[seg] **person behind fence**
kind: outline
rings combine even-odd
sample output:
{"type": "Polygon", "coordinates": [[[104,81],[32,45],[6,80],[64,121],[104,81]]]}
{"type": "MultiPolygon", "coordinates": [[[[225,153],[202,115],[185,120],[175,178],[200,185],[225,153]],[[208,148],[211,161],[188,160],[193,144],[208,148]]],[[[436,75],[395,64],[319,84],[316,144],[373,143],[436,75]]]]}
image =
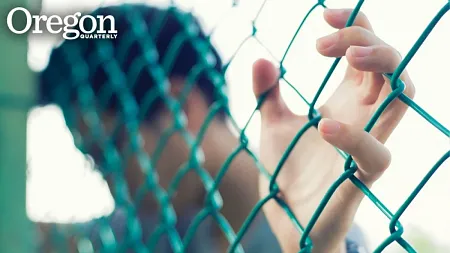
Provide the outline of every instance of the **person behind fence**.
{"type": "MultiPolygon", "coordinates": [[[[200,164],[213,178],[217,175],[225,161],[241,141],[226,123],[229,117],[224,91],[208,73],[222,73],[223,63],[215,48],[209,44],[208,50],[213,57],[213,64],[197,75],[191,88],[187,83],[192,70],[203,61],[196,45],[208,39],[195,17],[174,9],[166,9],[138,4],[123,4],[96,9],[95,14],[114,14],[119,35],[117,39],[106,42],[101,40],[78,40],[66,41],[52,51],[48,65],[40,74],[41,104],[54,103],[62,107],[67,121],[75,122],[74,133],[78,132],[86,146],[81,150],[91,156],[108,183],[113,196],[117,198],[115,175],[108,167],[107,149],[93,138],[92,130],[85,107],[89,93],[97,107],[103,128],[125,163],[122,167],[131,203],[119,204],[109,218],[117,243],[127,243],[127,205],[135,207],[142,231],[142,243],[146,243],[158,224],[158,201],[150,190],[137,204],[133,202],[146,180],[145,163],[129,151],[131,139],[121,117],[124,107],[118,89],[129,90],[143,117],[138,130],[142,139],[139,148],[151,157],[165,133],[174,126],[177,116],[165,98],[170,95],[178,103],[186,118],[186,129],[196,138],[212,109],[217,110],[200,144],[205,160],[200,164]],[[198,28],[194,39],[186,39],[186,22],[198,28]],[[159,73],[164,73],[170,84],[165,91],[155,77],[159,73]],[[83,70],[89,72],[80,74],[76,59],[83,59],[83,70]],[[158,64],[151,61],[155,49],[158,56],[158,64]],[[159,94],[149,105],[148,96],[159,94]],[[191,89],[187,96],[183,97],[186,88],[191,89]],[[110,54],[103,59],[101,53],[110,54]],[[115,129],[116,123],[123,128],[115,129]],[[179,50],[171,56],[172,50],[179,50]],[[114,92],[105,96],[106,91],[114,92]],[[164,24],[156,29],[157,24],[164,24]]],[[[276,180],[280,197],[286,202],[302,225],[306,225],[329,187],[343,173],[344,161],[335,148],[339,148],[351,155],[358,166],[355,176],[367,186],[372,186],[388,167],[390,162],[390,154],[384,144],[407,111],[407,106],[396,99],[390,104],[369,134],[363,128],[375,111],[391,91],[390,81],[381,74],[393,72],[402,59],[397,51],[377,37],[366,16],[359,12],[352,27],[345,27],[352,9],[325,9],[324,20],[338,31],[317,40],[317,51],[325,57],[346,57],[349,66],[341,83],[324,105],[318,109],[322,117],[317,128],[310,128],[293,149],[276,180]]],[[[272,174],[282,156],[299,129],[309,121],[308,117],[296,115],[289,110],[280,94],[278,68],[268,60],[260,59],[253,64],[253,89],[255,97],[266,96],[261,106],[261,136],[258,156],[265,168],[272,174]]],[[[346,180],[333,195],[310,232],[314,252],[363,252],[367,249],[363,234],[352,221],[364,195],[351,181],[346,180]]],[[[221,212],[237,232],[247,216],[258,201],[269,194],[269,180],[258,172],[254,160],[246,152],[241,152],[232,162],[219,188],[223,201],[221,212]]],[[[283,209],[272,199],[265,204],[241,242],[245,252],[298,252],[301,234],[283,209]]],[[[193,169],[184,176],[171,202],[177,215],[176,228],[182,239],[191,221],[205,204],[207,192],[193,169]]],[[[158,175],[158,183],[166,190],[175,175],[189,160],[191,146],[185,142],[181,132],[177,131],[168,138],[158,160],[153,162],[158,175]]],[[[229,243],[217,225],[209,217],[197,230],[193,240],[188,245],[187,252],[226,252],[229,243]]],[[[100,221],[94,220],[81,226],[97,250],[103,246],[98,230],[100,221]]],[[[170,241],[163,237],[152,252],[172,252],[170,241]]],[[[414,86],[405,71],[401,77],[406,86],[404,93],[412,98],[414,94],[414,86]]],[[[40,224],[45,233],[48,224],[40,224]]],[[[44,233],[45,240],[52,236],[44,233]]]]}

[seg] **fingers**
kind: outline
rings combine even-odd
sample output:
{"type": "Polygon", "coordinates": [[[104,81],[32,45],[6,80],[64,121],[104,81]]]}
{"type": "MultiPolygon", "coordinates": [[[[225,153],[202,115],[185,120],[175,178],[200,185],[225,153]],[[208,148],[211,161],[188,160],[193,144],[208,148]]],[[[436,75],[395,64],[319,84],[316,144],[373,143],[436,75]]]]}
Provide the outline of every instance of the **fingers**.
{"type": "MultiPolygon", "coordinates": [[[[346,24],[349,18],[353,11],[353,9],[325,9],[323,15],[324,13],[324,18],[328,24],[334,28],[339,29],[346,27],[346,24]]],[[[373,29],[366,15],[362,12],[358,12],[358,13],[352,25],[353,26],[359,26],[364,28],[372,32],[373,32],[373,29]]]]}
{"type": "Polygon", "coordinates": [[[390,153],[385,146],[370,134],[361,129],[329,119],[322,119],[319,123],[318,129],[320,134],[325,141],[351,155],[357,164],[359,169],[358,172],[360,180],[368,184],[372,183],[381,176],[381,175],[389,166],[391,159],[390,153]]]}
{"type": "MultiPolygon", "coordinates": [[[[393,73],[401,61],[401,57],[393,47],[386,45],[376,45],[374,46],[365,47],[355,46],[351,46],[346,52],[346,57],[350,66],[357,70],[376,73],[393,73]]],[[[372,104],[376,102],[386,80],[382,75],[371,74],[371,78],[372,80],[370,85],[366,85],[362,90],[361,102],[364,104],[372,104]]]]}
{"type": "Polygon", "coordinates": [[[279,76],[279,72],[272,63],[264,59],[260,59],[255,62],[253,66],[253,91],[256,98],[260,98],[261,96],[265,96],[262,106],[260,107],[261,115],[263,121],[277,121],[283,116],[290,112],[282,98],[280,92],[279,84],[278,80],[279,76]]]}
{"type": "MultiPolygon", "coordinates": [[[[386,44],[382,45],[377,45],[365,47],[353,46],[349,47],[346,53],[346,57],[349,65],[358,70],[363,71],[378,73],[393,73],[402,61],[402,58],[398,51],[391,46],[386,44]]],[[[414,89],[413,84],[411,80],[406,71],[404,71],[401,76],[406,85],[405,94],[410,97],[414,97],[414,89]]]]}
{"type": "Polygon", "coordinates": [[[347,50],[351,46],[366,46],[381,45],[385,44],[383,41],[370,31],[362,27],[357,26],[353,26],[344,28],[330,35],[328,35],[317,40],[317,44],[316,46],[319,53],[325,56],[330,57],[340,57],[344,56],[347,50]]]}
{"type": "MultiPolygon", "coordinates": [[[[325,10],[324,17],[330,25],[341,30],[317,40],[317,48],[318,52],[327,57],[339,57],[346,56],[352,70],[367,72],[371,72],[370,76],[371,82],[366,82],[370,85],[365,85],[361,98],[361,102],[365,104],[371,104],[376,102],[383,87],[382,85],[387,81],[381,73],[393,73],[399,65],[402,59],[399,53],[391,46],[387,44],[375,35],[368,19],[362,12],[358,13],[353,26],[349,27],[344,26],[353,10],[351,9],[344,9],[342,10],[325,10]]],[[[401,80],[405,82],[406,88],[404,93],[411,98],[414,96],[414,86],[406,71],[402,71],[401,80]]],[[[353,71],[348,73],[354,73],[353,71]]]]}
{"type": "Polygon", "coordinates": [[[385,45],[376,45],[364,47],[358,46],[350,46],[347,51],[345,55],[350,65],[356,69],[362,71],[374,72],[379,73],[390,73],[394,72],[397,67],[400,63],[402,59],[398,52],[392,47],[388,45],[384,44],[385,45]]]}

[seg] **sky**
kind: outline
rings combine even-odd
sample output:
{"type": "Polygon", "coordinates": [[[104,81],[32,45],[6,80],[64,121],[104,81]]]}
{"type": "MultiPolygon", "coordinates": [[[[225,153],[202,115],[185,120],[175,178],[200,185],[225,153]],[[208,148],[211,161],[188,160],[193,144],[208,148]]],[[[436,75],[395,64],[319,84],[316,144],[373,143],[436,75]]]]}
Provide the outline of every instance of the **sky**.
{"type": "MultiPolygon", "coordinates": [[[[30,114],[28,152],[30,163],[30,172],[28,180],[28,213],[33,220],[66,222],[72,220],[82,221],[111,212],[113,208],[113,201],[102,178],[76,150],[58,108],[50,106],[36,109],[30,114]]],[[[390,167],[382,178],[373,186],[373,191],[391,211],[395,212],[432,166],[450,147],[449,139],[410,109],[386,144],[392,154],[393,159],[390,167]]],[[[407,68],[417,90],[415,101],[446,127],[450,127],[449,107],[448,97],[450,93],[448,70],[450,55],[450,15],[446,14],[438,24],[407,68]]],[[[443,0],[418,1],[398,0],[366,0],[362,9],[370,19],[377,35],[398,50],[402,55],[406,54],[434,16],[447,1],[443,0]]],[[[251,22],[263,0],[240,1],[237,8],[231,9],[231,0],[174,1],[184,8],[193,9],[207,31],[218,25],[213,41],[226,61],[251,32],[251,22]]],[[[417,228],[429,234],[436,243],[449,246],[450,222],[450,162],[446,161],[407,210],[400,220],[406,229],[417,228]]],[[[322,9],[318,8],[311,16],[295,41],[285,63],[288,78],[301,93],[311,100],[333,60],[319,55],[315,49],[316,39],[333,31],[322,19],[322,9]]],[[[267,2],[256,23],[258,37],[277,59],[281,58],[300,21],[315,1],[273,0],[267,2]]],[[[242,47],[227,72],[231,110],[239,125],[243,127],[256,104],[251,89],[251,67],[254,60],[263,57],[272,58],[268,51],[254,40],[248,40],[242,47]]],[[[389,235],[389,220],[366,198],[357,213],[356,221],[363,229],[371,247],[375,246],[389,235]]],[[[29,66],[36,71],[46,66],[49,51],[54,42],[32,37],[29,50],[29,66]]],[[[43,0],[44,11],[90,9],[102,4],[99,0],[43,0]]],[[[282,83],[282,93],[290,108],[296,113],[305,113],[308,107],[282,83]]],[[[342,78],[346,64],[344,58],[333,75],[319,102],[323,102],[342,78]]],[[[257,147],[259,139],[259,122],[255,116],[246,133],[257,147]]],[[[352,0],[326,1],[327,6],[333,8],[353,8],[358,1],[352,0]]],[[[139,1],[154,4],[163,4],[167,1],[139,1]]],[[[120,1],[103,1],[103,4],[116,3],[120,1]]],[[[388,250],[395,250],[395,245],[388,250]]]]}

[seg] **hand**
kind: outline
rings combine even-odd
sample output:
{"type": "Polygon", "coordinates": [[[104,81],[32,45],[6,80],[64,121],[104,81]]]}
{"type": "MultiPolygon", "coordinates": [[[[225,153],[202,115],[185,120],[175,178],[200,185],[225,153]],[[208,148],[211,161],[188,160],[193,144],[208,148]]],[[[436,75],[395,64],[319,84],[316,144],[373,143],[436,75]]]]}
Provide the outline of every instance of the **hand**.
{"type": "MultiPolygon", "coordinates": [[[[340,156],[334,146],[351,155],[358,166],[355,176],[369,187],[379,178],[388,167],[390,162],[390,153],[383,145],[404,115],[408,107],[398,99],[393,100],[368,134],[363,129],[376,110],[392,90],[389,80],[383,77],[382,73],[392,73],[401,61],[401,57],[395,49],[388,45],[375,35],[367,18],[361,12],[356,18],[352,27],[344,28],[352,10],[326,10],[323,15],[328,24],[340,30],[317,41],[317,51],[327,57],[346,57],[349,64],[344,79],[334,93],[319,110],[323,118],[319,123],[318,129],[312,127],[301,137],[284,165],[276,181],[282,196],[302,225],[306,226],[319,203],[332,183],[343,173],[345,160],[340,156]]],[[[267,170],[273,173],[282,155],[300,128],[308,122],[308,116],[296,116],[286,106],[281,96],[277,82],[279,74],[274,66],[266,60],[258,60],[253,66],[253,88],[256,98],[270,90],[260,109],[262,118],[261,129],[260,157],[267,170]]],[[[309,235],[313,243],[313,252],[328,253],[341,251],[344,244],[344,240],[364,195],[352,182],[346,180],[335,192],[309,235]]],[[[298,252],[300,235],[294,227],[292,222],[275,201],[271,200],[262,208],[284,252],[298,252]]],[[[400,77],[406,86],[404,93],[412,99],[414,94],[414,86],[405,71],[400,77]]],[[[262,197],[267,196],[270,182],[264,177],[260,178],[260,192],[262,197]]]]}

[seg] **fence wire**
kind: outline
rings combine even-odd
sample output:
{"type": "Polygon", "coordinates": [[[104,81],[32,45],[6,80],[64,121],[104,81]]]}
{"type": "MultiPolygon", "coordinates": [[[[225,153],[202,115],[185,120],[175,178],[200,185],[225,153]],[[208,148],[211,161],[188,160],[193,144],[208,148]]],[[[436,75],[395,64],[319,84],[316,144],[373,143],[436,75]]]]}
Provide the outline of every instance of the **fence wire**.
{"type": "MultiPolygon", "coordinates": [[[[374,251],[381,252],[392,243],[397,243],[408,252],[416,252],[412,245],[403,238],[404,230],[399,219],[430,178],[449,157],[450,151],[443,154],[397,211],[389,210],[382,201],[354,176],[356,168],[351,156],[342,153],[345,164],[341,175],[328,190],[307,224],[301,224],[290,208],[279,195],[276,179],[291,150],[286,151],[272,176],[266,172],[258,160],[258,156],[249,149],[245,130],[265,99],[264,95],[260,97],[252,115],[243,129],[239,128],[229,110],[224,77],[231,63],[246,41],[252,38],[266,48],[258,37],[257,20],[267,1],[265,1],[252,21],[253,30],[221,69],[217,69],[213,60],[210,43],[211,34],[205,38],[199,38],[197,27],[190,15],[178,11],[175,5],[168,8],[167,15],[174,14],[183,28],[167,46],[167,52],[164,59],[159,59],[155,43],[165,22],[165,15],[159,16],[150,24],[145,22],[141,12],[128,4],[120,5],[131,28],[124,34],[117,52],[113,52],[110,40],[97,40],[91,45],[93,54],[86,58],[82,57],[83,48],[76,43],[68,42],[60,49],[65,65],[51,73],[53,99],[63,110],[67,124],[76,138],[79,131],[76,116],[79,111],[90,133],[88,137],[84,136],[76,145],[82,150],[88,150],[93,143],[101,143],[104,160],[101,166],[114,181],[113,195],[117,205],[126,208],[128,237],[127,242],[118,242],[111,228],[111,221],[108,217],[102,218],[100,233],[102,252],[123,252],[129,248],[137,252],[153,252],[162,236],[168,236],[173,252],[183,252],[192,241],[197,229],[207,217],[212,217],[221,229],[230,243],[229,252],[242,252],[241,240],[263,206],[270,200],[274,200],[282,207],[293,222],[301,235],[300,244],[301,252],[310,252],[313,246],[309,235],[334,192],[344,181],[349,180],[357,186],[389,220],[389,236],[374,251]],[[236,233],[221,213],[222,203],[218,188],[234,157],[241,152],[248,153],[270,182],[269,194],[262,197],[236,233]],[[212,119],[223,109],[240,135],[240,144],[223,165],[215,179],[202,167],[202,152],[200,144],[212,119]],[[201,180],[207,192],[204,207],[196,216],[183,239],[176,229],[177,218],[171,200],[184,176],[191,171],[195,172],[201,180]],[[186,120],[181,106],[194,85],[202,75],[216,86],[216,101],[210,108],[199,134],[195,137],[186,130],[186,120]],[[188,162],[180,168],[166,190],[159,183],[155,166],[169,137],[178,132],[190,147],[190,156],[188,162]],[[142,138],[139,127],[147,115],[151,104],[157,100],[172,111],[173,125],[162,134],[156,152],[150,156],[142,148],[142,138]],[[166,75],[173,66],[182,43],[188,43],[195,48],[199,61],[189,72],[181,99],[175,99],[168,93],[169,81],[166,75]],[[132,200],[122,166],[127,158],[120,155],[122,151],[114,144],[114,136],[119,134],[121,129],[125,129],[130,139],[126,154],[136,156],[145,175],[145,183],[137,190],[138,194],[132,200]],[[143,231],[135,209],[149,191],[158,201],[160,213],[158,225],[145,242],[141,240],[143,231]],[[101,114],[113,98],[121,109],[112,136],[105,128],[102,122],[101,114]],[[138,99],[134,97],[133,88],[143,70],[156,83],[152,91],[138,99]],[[120,67],[128,54],[128,50],[135,43],[143,53],[126,71],[120,67]],[[89,79],[89,71],[103,70],[107,81],[97,91],[89,79]],[[70,102],[74,95],[77,102],[76,109],[70,102]]],[[[385,74],[391,81],[392,91],[367,123],[364,129],[369,132],[388,105],[395,99],[399,99],[427,121],[446,137],[450,137],[450,131],[403,93],[406,85],[398,78],[439,21],[449,11],[450,3],[446,1],[394,72],[385,74]]],[[[321,8],[327,8],[324,0],[313,5],[299,25],[279,62],[280,77],[299,95],[299,99],[309,107],[308,116],[309,120],[293,139],[290,148],[302,140],[302,136],[308,129],[317,127],[321,117],[315,106],[341,58],[336,58],[318,88],[312,101],[308,101],[285,76],[289,70],[284,67],[284,61],[310,14],[321,8]]],[[[94,247],[88,236],[80,234],[75,241],[79,252],[94,252],[94,247]]],[[[53,231],[54,246],[58,248],[58,242],[72,235],[61,233],[56,226],[53,231]]],[[[360,0],[356,5],[346,25],[351,27],[364,2],[360,0]]],[[[230,8],[240,6],[236,0],[230,8]]],[[[60,252],[67,252],[62,247],[60,252]]]]}

